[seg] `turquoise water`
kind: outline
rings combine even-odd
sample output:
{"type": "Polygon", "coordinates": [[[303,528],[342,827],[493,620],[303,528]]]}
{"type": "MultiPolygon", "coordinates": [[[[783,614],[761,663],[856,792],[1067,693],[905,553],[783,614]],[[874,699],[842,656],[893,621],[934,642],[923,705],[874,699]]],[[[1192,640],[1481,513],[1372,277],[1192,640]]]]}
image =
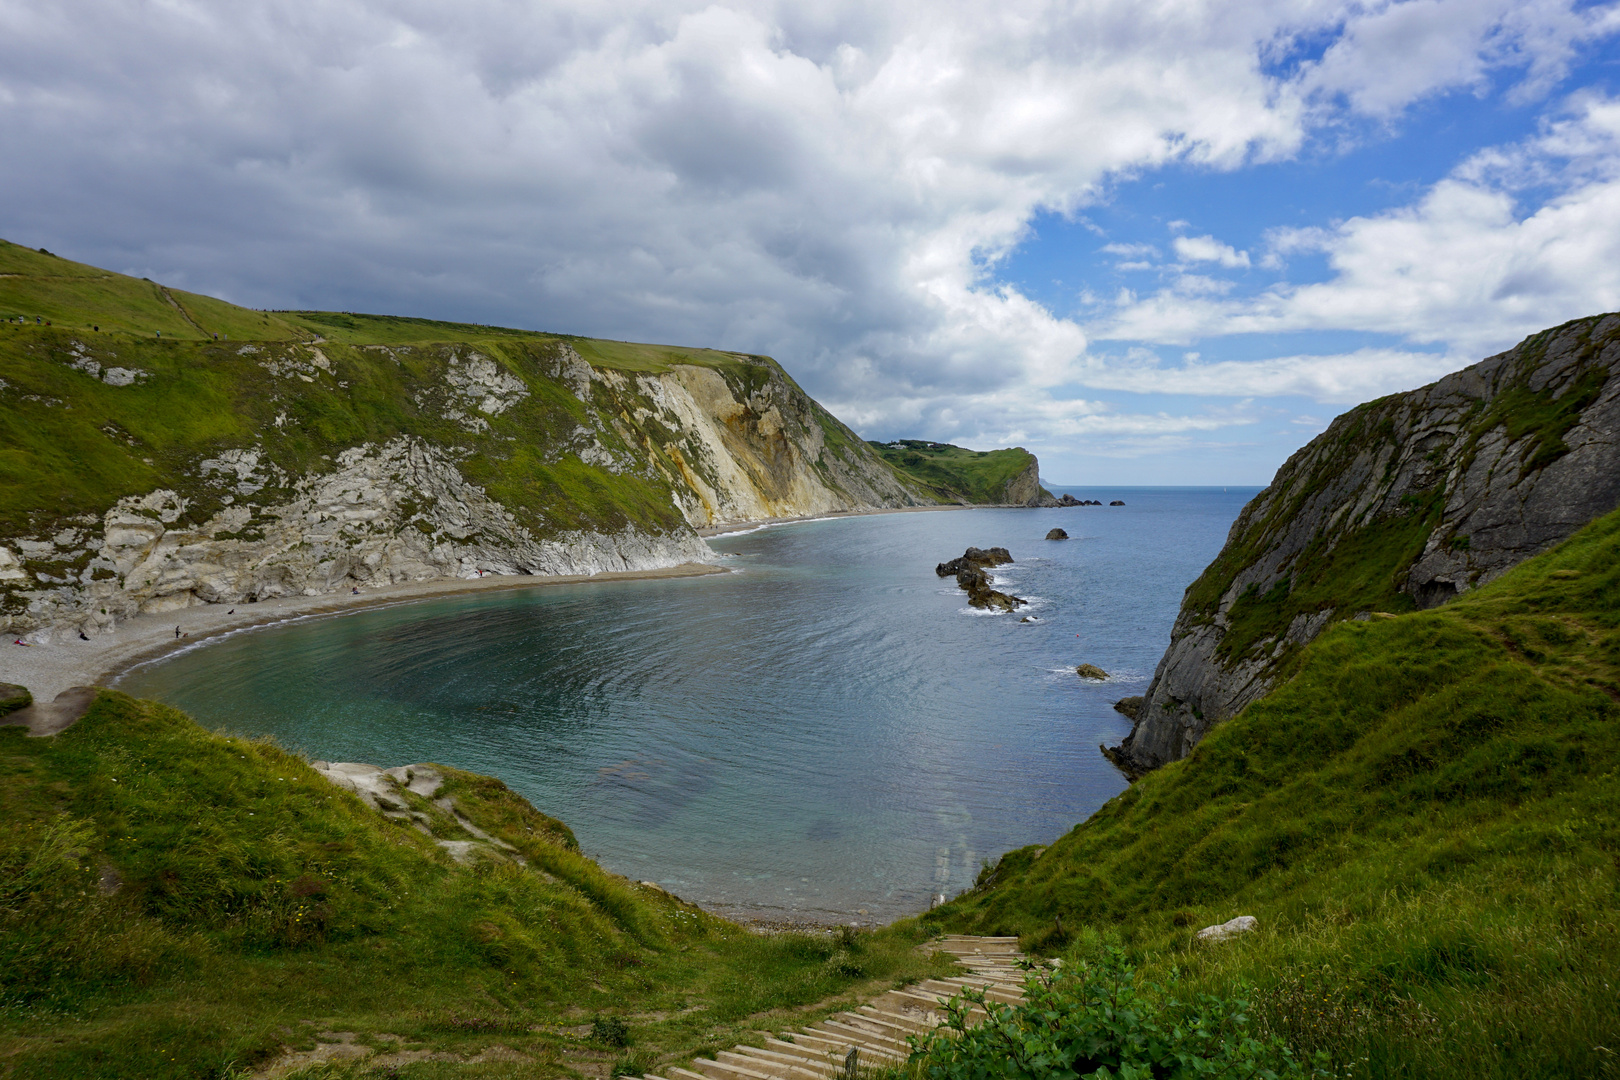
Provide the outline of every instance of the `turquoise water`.
{"type": "Polygon", "coordinates": [[[176,704],[210,726],[271,736],[314,757],[385,765],[433,760],[496,776],[574,829],[584,849],[609,868],[725,911],[789,918],[880,921],[926,908],[934,895],[966,889],[984,861],[1021,844],[1050,842],[1125,787],[1096,749],[1130,728],[1110,703],[1143,690],[1165,645],[1183,590],[1216,553],[1250,489],[1075,489],[1077,497],[1125,498],[1127,507],[892,514],[791,524],[712,540],[733,575],[543,588],[425,601],[241,633],[131,672],[120,688],[176,704]],[[1018,561],[996,571],[1004,589],[1034,600],[1035,623],[970,612],[952,580],[936,578],[932,567],[969,546],[1006,545],[1018,561]],[[1111,672],[1108,683],[1085,683],[1072,672],[1083,661],[1111,672]],[[1054,525],[1071,533],[1068,543],[1042,540],[1054,525]]]}

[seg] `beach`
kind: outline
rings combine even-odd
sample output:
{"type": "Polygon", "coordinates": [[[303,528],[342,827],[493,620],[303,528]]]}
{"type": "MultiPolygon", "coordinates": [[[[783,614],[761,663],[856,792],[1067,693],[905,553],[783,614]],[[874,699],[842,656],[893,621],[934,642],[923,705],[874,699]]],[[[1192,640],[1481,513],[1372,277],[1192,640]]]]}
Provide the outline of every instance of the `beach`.
{"type": "Polygon", "coordinates": [[[492,574],[470,579],[452,578],[368,588],[360,593],[286,597],[239,605],[207,604],[178,611],[136,616],[90,639],[24,646],[6,642],[0,649],[0,681],[26,686],[38,701],[48,702],[70,687],[103,684],[131,666],[233,631],[301,618],[476,592],[723,574],[729,572],[722,566],[692,563],[669,568],[638,571],[612,571],[589,575],[528,576],[492,574]]]}

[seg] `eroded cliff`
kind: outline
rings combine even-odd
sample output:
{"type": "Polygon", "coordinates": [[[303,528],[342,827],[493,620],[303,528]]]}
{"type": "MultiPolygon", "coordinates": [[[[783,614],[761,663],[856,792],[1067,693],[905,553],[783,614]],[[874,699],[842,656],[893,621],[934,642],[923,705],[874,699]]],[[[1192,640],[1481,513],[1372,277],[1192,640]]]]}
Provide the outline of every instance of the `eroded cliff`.
{"type": "MultiPolygon", "coordinates": [[[[264,325],[308,339],[229,341],[196,323],[191,341],[16,323],[0,328],[0,625],[9,633],[93,635],[134,614],[481,574],[572,574],[665,567],[713,557],[695,529],[713,524],[930,502],[765,357],[336,314],[282,313],[264,325]]],[[[222,305],[241,334],[260,315],[222,305]]]]}
{"type": "Polygon", "coordinates": [[[1620,503],[1620,381],[1611,377],[1620,360],[1620,315],[1583,318],[1533,336],[1510,350],[1414,391],[1374,401],[1348,412],[1283,465],[1270,485],[1243,509],[1217,559],[1187,591],[1177,622],[1128,737],[1104,754],[1132,776],[1186,756],[1212,725],[1236,714],[1287,675],[1291,658],[1333,621],[1435,606],[1498,576],[1527,557],[1546,550],[1620,503]]]}

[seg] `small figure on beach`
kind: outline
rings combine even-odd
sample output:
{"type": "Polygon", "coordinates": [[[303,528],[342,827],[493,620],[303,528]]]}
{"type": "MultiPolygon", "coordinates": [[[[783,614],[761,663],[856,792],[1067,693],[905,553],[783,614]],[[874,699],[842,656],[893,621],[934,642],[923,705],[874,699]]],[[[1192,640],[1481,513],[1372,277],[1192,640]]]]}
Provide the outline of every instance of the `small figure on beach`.
{"type": "Polygon", "coordinates": [[[90,640],[82,628],[78,632],[78,636],[80,640],[86,641],[90,640]]]}
{"type": "Polygon", "coordinates": [[[175,628],[175,638],[178,639],[182,636],[181,628],[177,625],[175,628]]]}
{"type": "Polygon", "coordinates": [[[26,642],[19,638],[14,640],[14,645],[28,647],[31,643],[26,642]]]}
{"type": "Polygon", "coordinates": [[[351,589],[351,595],[359,595],[360,591],[357,586],[351,589]]]}
{"type": "Polygon", "coordinates": [[[233,608],[229,610],[227,614],[230,615],[234,614],[234,606],[233,608]]]}

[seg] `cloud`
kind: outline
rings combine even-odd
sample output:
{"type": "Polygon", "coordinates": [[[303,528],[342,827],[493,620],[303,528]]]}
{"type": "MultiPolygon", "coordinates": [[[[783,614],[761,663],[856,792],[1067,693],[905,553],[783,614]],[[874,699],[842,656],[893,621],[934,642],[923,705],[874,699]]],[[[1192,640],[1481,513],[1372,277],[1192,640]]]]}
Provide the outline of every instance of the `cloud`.
{"type": "Polygon", "coordinates": [[[1208,235],[1200,237],[1175,237],[1172,245],[1178,257],[1184,262],[1215,262],[1226,268],[1247,268],[1250,264],[1248,252],[1241,252],[1229,245],[1221,243],[1208,235]]]}
{"type": "Polygon", "coordinates": [[[1556,0],[1412,0],[1375,2],[1353,5],[1342,32],[1317,61],[1305,66],[1300,83],[1313,96],[1343,97],[1358,112],[1389,119],[1417,100],[1452,89],[1484,90],[1493,72],[1506,69],[1523,73],[1513,96],[1522,102],[1541,95],[1565,75],[1579,45],[1612,34],[1620,25],[1620,9],[1608,4],[1581,8],[1556,0]]]}
{"type": "MultiPolygon", "coordinates": [[[[1564,2],[1487,3],[1483,15],[1427,0],[1345,5],[1339,0],[1263,0],[1147,5],[1125,0],[894,3],[673,0],[417,3],[412,0],[247,0],[225,7],[188,0],[0,0],[0,235],[256,306],[379,310],[768,352],[780,357],[810,390],[862,424],[944,437],[976,412],[1000,417],[974,430],[1080,438],[1129,426],[1216,424],[1211,417],[1132,418],[1059,400],[1089,370],[1086,330],[993,278],[1039,212],[1074,213],[1118,182],[1176,162],[1217,171],[1290,156],[1347,108],[1389,117],[1421,98],[1513,68],[1544,82],[1613,20],[1612,11],[1564,2]],[[1292,73],[1272,69],[1274,51],[1327,36],[1334,44],[1292,73]],[[1457,41],[1442,40],[1446,17],[1457,18],[1457,41]]],[[[1234,300],[1219,279],[1193,274],[1118,314],[1116,330],[1162,341],[1145,316],[1158,303],[1173,333],[1227,333],[1244,321],[1337,324],[1360,297],[1383,299],[1391,273],[1372,266],[1403,239],[1439,253],[1452,232],[1514,225],[1506,189],[1460,175],[1405,221],[1351,223],[1298,242],[1324,245],[1356,290],[1278,293],[1261,303],[1234,300]]],[[[1530,250],[1485,291],[1521,314],[1550,289],[1583,298],[1598,286],[1556,275],[1530,250]]],[[[1418,295],[1395,322],[1440,341],[1477,308],[1418,295]]],[[[1175,239],[1181,262],[1241,270],[1250,256],[1209,237],[1175,239]]],[[[1573,204],[1555,231],[1574,237],[1573,204]]]]}
{"type": "Polygon", "coordinates": [[[1570,112],[1524,143],[1478,153],[1428,190],[1418,202],[1377,215],[1352,218],[1334,227],[1283,231],[1272,237],[1276,253],[1320,252],[1332,272],[1324,282],[1277,286],[1252,297],[1216,298],[1169,287],[1147,297],[1131,297],[1089,329],[1095,337],[1179,344],[1213,336],[1297,331],[1348,330],[1396,335],[1414,343],[1444,343],[1460,357],[1476,357],[1549,325],[1620,306],[1620,101],[1584,94],[1570,103],[1570,112]],[[1520,206],[1520,192],[1534,184],[1558,184],[1527,207],[1520,206]]]}
{"type": "Polygon", "coordinates": [[[1352,404],[1423,385],[1476,359],[1450,354],[1367,348],[1341,354],[1297,355],[1252,361],[1197,362],[1197,354],[1189,354],[1180,366],[1162,366],[1155,355],[1144,349],[1133,350],[1121,358],[1092,358],[1080,378],[1083,385],[1092,390],[1118,390],[1146,394],[1163,394],[1242,398],[1300,396],[1331,404],[1352,404]]]}

